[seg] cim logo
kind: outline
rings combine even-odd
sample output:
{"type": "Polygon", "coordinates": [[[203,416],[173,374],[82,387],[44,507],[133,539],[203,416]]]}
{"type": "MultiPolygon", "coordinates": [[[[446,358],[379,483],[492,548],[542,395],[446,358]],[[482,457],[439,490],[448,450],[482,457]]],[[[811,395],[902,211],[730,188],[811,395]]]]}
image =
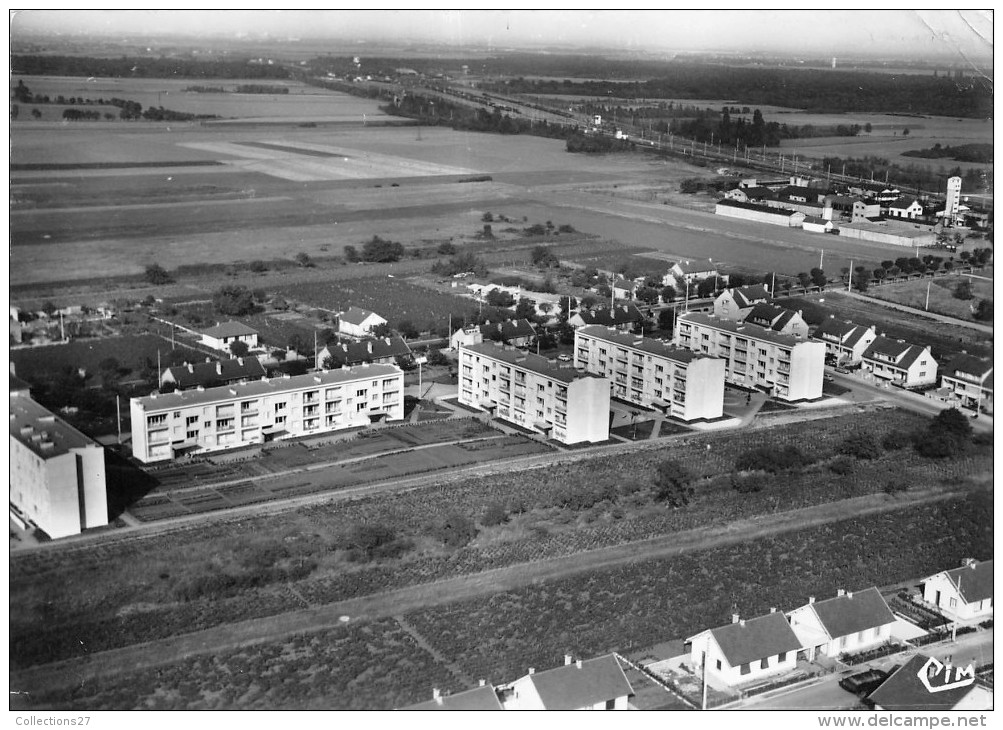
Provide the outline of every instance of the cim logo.
{"type": "Polygon", "coordinates": [[[921,682],[930,693],[937,693],[972,685],[975,681],[975,674],[974,667],[971,663],[966,668],[954,667],[954,679],[951,678],[951,665],[945,665],[934,658],[929,658],[919,671],[918,676],[921,682]],[[934,685],[934,680],[938,681],[934,685]]]}

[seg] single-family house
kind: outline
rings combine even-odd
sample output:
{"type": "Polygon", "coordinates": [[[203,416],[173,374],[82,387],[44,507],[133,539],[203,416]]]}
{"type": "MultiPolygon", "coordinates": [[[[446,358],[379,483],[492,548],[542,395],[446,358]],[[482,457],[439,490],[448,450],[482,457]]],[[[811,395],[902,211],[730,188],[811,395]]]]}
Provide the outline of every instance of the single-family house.
{"type": "Polygon", "coordinates": [[[229,353],[231,344],[237,341],[243,342],[251,349],[258,347],[258,332],[252,328],[240,322],[234,321],[229,321],[217,325],[206,330],[201,333],[201,341],[204,346],[229,353]]]}
{"type": "Polygon", "coordinates": [[[826,352],[826,359],[838,365],[851,365],[859,363],[862,359],[864,353],[877,336],[874,326],[866,327],[847,321],[836,320],[834,315],[830,315],[815,331],[812,338],[825,344],[826,352]]]}
{"type": "Polygon", "coordinates": [[[473,689],[453,694],[444,694],[438,689],[433,689],[433,699],[401,708],[406,711],[467,711],[504,710],[493,687],[482,682],[481,686],[473,689]]]}
{"type": "Polygon", "coordinates": [[[941,375],[941,388],[947,390],[947,397],[962,407],[984,410],[989,413],[993,413],[993,390],[994,368],[991,360],[985,360],[963,353],[947,363],[941,375]]]}
{"type": "Polygon", "coordinates": [[[912,388],[937,383],[937,366],[928,346],[911,345],[903,340],[894,340],[879,334],[869,345],[862,356],[862,367],[867,377],[892,383],[908,388],[912,388]]]}
{"type": "Polygon", "coordinates": [[[616,657],[611,654],[587,660],[575,660],[570,656],[565,656],[565,665],[538,673],[531,667],[527,674],[511,683],[497,688],[505,710],[627,710],[629,698],[635,693],[616,657]]]}
{"type": "Polygon", "coordinates": [[[766,615],[746,620],[740,619],[736,613],[730,624],[704,631],[685,640],[690,646],[691,663],[696,668],[706,667],[706,672],[714,674],[729,685],[745,684],[794,669],[798,651],[803,647],[783,613],[774,611],[766,615]]]}
{"type": "Polygon", "coordinates": [[[818,233],[828,233],[832,231],[834,227],[832,220],[828,220],[822,217],[810,215],[807,214],[802,224],[803,231],[818,233]]]}
{"type": "Polygon", "coordinates": [[[535,326],[526,319],[517,319],[494,323],[488,322],[481,325],[474,325],[458,329],[450,338],[450,347],[456,351],[462,346],[469,346],[489,340],[499,341],[519,347],[529,347],[535,339],[536,333],[535,326]]]}
{"type": "Polygon", "coordinates": [[[809,328],[803,317],[801,312],[783,308],[765,302],[761,302],[754,305],[746,315],[743,321],[752,324],[783,334],[792,336],[800,340],[808,339],[809,328]]]}
{"type": "Polygon", "coordinates": [[[367,363],[374,364],[396,364],[399,358],[409,358],[412,354],[410,348],[400,335],[394,334],[383,338],[367,338],[359,341],[330,344],[321,349],[317,354],[315,366],[319,369],[334,369],[367,363]]]}
{"type": "Polygon", "coordinates": [[[985,620],[993,617],[993,560],[981,561],[970,560],[958,568],[940,572],[923,580],[923,600],[936,606],[944,615],[953,620],[960,621],[985,620]]]}
{"type": "Polygon", "coordinates": [[[753,285],[726,289],[715,299],[714,308],[714,313],[717,317],[734,321],[742,321],[757,303],[767,303],[770,299],[770,294],[764,284],[753,285]]]}
{"type": "Polygon", "coordinates": [[[612,284],[613,295],[615,299],[631,300],[635,299],[636,291],[644,285],[644,278],[629,280],[621,277],[614,280],[612,284]]]}
{"type": "Polygon", "coordinates": [[[760,186],[751,186],[747,187],[739,187],[728,191],[724,194],[726,199],[733,200],[744,203],[753,203],[765,200],[772,199],[774,195],[773,191],[766,187],[760,186]]]}
{"type": "Polygon", "coordinates": [[[925,654],[917,654],[890,675],[866,699],[878,711],[920,712],[939,711],[979,711],[993,708],[993,693],[976,682],[972,666],[953,667],[925,654]]]}
{"type": "Polygon", "coordinates": [[[914,219],[923,215],[924,211],[922,204],[914,198],[902,196],[887,204],[886,213],[890,217],[910,219],[914,219]]]}
{"type": "Polygon", "coordinates": [[[354,337],[365,337],[376,327],[387,324],[387,320],[373,312],[353,306],[338,315],[338,329],[339,333],[354,337]]]}
{"type": "Polygon", "coordinates": [[[169,383],[179,390],[183,390],[200,386],[207,388],[260,379],[267,374],[259,360],[254,357],[241,357],[217,361],[208,359],[204,362],[185,364],[168,368],[163,371],[160,378],[161,388],[169,383]]]}
{"type": "Polygon", "coordinates": [[[663,285],[675,283],[677,284],[698,282],[708,278],[720,276],[716,266],[710,259],[706,260],[685,260],[674,263],[666,276],[672,276],[673,281],[666,281],[663,277],[663,285]]]}
{"type": "Polygon", "coordinates": [[[858,653],[884,643],[891,638],[891,628],[896,619],[879,591],[873,587],[862,591],[850,592],[840,589],[835,597],[821,601],[815,601],[814,597],[810,597],[808,603],[788,613],[789,624],[806,650],[808,660],[812,661],[820,654],[832,658],[841,654],[858,653]]]}
{"type": "Polygon", "coordinates": [[[639,309],[634,304],[624,304],[611,308],[602,308],[590,310],[581,310],[570,317],[568,321],[573,328],[590,325],[598,325],[606,327],[613,327],[620,330],[629,331],[639,322],[643,322],[644,318],[639,309]]]}

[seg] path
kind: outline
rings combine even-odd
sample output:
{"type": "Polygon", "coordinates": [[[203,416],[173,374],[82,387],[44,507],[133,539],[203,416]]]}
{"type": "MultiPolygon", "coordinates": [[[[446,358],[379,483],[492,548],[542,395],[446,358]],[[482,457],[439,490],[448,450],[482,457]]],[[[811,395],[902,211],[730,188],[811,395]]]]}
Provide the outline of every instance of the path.
{"type": "Polygon", "coordinates": [[[830,289],[825,292],[827,296],[837,295],[856,299],[891,309],[905,312],[948,324],[973,329],[993,336],[993,326],[956,318],[919,309],[881,299],[843,290],[830,289]]]}
{"type": "Polygon", "coordinates": [[[88,656],[11,672],[10,689],[35,692],[66,686],[98,677],[138,671],[150,667],[174,663],[199,654],[216,655],[237,647],[267,642],[300,633],[314,632],[345,625],[341,617],[348,616],[352,622],[373,620],[454,602],[475,599],[581,573],[751,541],[762,537],[872,514],[877,514],[962,496],[966,491],[946,491],[933,488],[893,497],[878,494],[675,533],[644,540],[466,575],[285,613],[214,627],[209,629],[97,653],[88,656]]]}

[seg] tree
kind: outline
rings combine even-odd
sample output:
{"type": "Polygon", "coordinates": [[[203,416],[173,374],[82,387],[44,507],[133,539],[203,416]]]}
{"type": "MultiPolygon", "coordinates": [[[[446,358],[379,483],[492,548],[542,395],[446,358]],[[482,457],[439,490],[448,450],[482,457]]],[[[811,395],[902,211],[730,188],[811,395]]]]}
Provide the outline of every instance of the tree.
{"type": "Polygon", "coordinates": [[[42,115],[41,111],[37,108],[33,108],[31,111],[31,114],[34,119],[40,119],[42,115]]]}
{"type": "Polygon", "coordinates": [[[47,316],[51,318],[56,312],[57,308],[52,302],[47,300],[42,304],[41,309],[47,316]]]}
{"type": "Polygon", "coordinates": [[[305,252],[301,252],[296,255],[295,259],[297,263],[300,267],[306,268],[310,268],[315,266],[315,265],[310,256],[305,252]]]}
{"type": "Polygon", "coordinates": [[[359,254],[355,246],[351,245],[346,245],[343,247],[344,259],[350,263],[354,263],[360,260],[359,254]]]}
{"type": "Polygon", "coordinates": [[[717,286],[717,281],[715,277],[710,277],[700,281],[697,285],[697,296],[701,298],[706,298],[711,296],[715,293],[717,286]]]}
{"type": "Polygon", "coordinates": [[[839,453],[848,456],[869,460],[874,459],[880,456],[882,452],[881,447],[872,434],[861,431],[852,434],[843,440],[839,448],[839,453]]]}
{"type": "Polygon", "coordinates": [[[388,323],[381,323],[370,328],[370,336],[377,338],[383,338],[391,335],[392,331],[388,323]]]}
{"type": "Polygon", "coordinates": [[[285,360],[287,354],[285,350],[279,349],[274,349],[270,354],[272,358],[278,362],[281,362],[285,360]]]}
{"type": "Polygon", "coordinates": [[[819,287],[824,287],[827,283],[827,277],[823,269],[816,267],[811,269],[810,273],[812,284],[819,287]]]}
{"type": "Polygon", "coordinates": [[[852,284],[859,292],[866,292],[871,278],[871,272],[861,267],[857,267],[852,278],[852,284]]]}
{"type": "Polygon", "coordinates": [[[953,297],[962,300],[970,300],[974,298],[972,291],[971,283],[967,278],[959,281],[956,285],[953,291],[953,297]]]}
{"type": "Polygon", "coordinates": [[[973,315],[974,318],[980,321],[993,321],[993,301],[988,299],[984,299],[980,300],[973,315]]]}
{"type": "Polygon", "coordinates": [[[480,521],[481,525],[485,527],[490,527],[503,524],[508,521],[509,517],[504,504],[500,502],[492,502],[485,510],[480,521]]]}
{"type": "Polygon", "coordinates": [[[494,218],[493,214],[490,212],[485,212],[481,217],[482,222],[488,223],[493,222],[494,218]]]}
{"type": "Polygon", "coordinates": [[[222,287],[213,294],[213,305],[219,313],[229,316],[241,316],[254,313],[257,309],[252,292],[246,286],[230,284],[222,287]]]}
{"type": "Polygon", "coordinates": [[[664,332],[672,332],[674,328],[675,318],[675,311],[671,308],[660,310],[658,317],[658,328],[664,332]]]}
{"type": "Polygon", "coordinates": [[[444,255],[451,255],[456,253],[456,248],[451,241],[444,241],[438,245],[437,249],[437,253],[444,255]]]}
{"type": "Polygon", "coordinates": [[[477,529],[473,521],[468,517],[456,511],[450,511],[433,524],[431,533],[448,546],[456,548],[468,544],[477,534],[477,529]]]}
{"type": "Polygon", "coordinates": [[[872,274],[873,278],[878,280],[882,280],[886,278],[886,273],[887,273],[885,269],[881,267],[878,267],[873,270],[872,274]]]}
{"type": "Polygon", "coordinates": [[[811,278],[809,274],[805,272],[801,272],[797,274],[797,278],[800,286],[805,289],[809,287],[812,282],[811,278]]]}
{"type": "Polygon", "coordinates": [[[534,302],[527,298],[520,298],[515,310],[515,314],[516,318],[525,319],[532,321],[536,319],[536,308],[534,302]]]}
{"type": "Polygon", "coordinates": [[[366,261],[380,263],[398,261],[404,254],[404,246],[398,242],[386,240],[374,235],[370,240],[366,242],[363,246],[361,257],[366,261]]]}
{"type": "Polygon", "coordinates": [[[297,333],[293,333],[288,339],[287,344],[288,349],[293,350],[300,354],[307,352],[309,348],[307,343],[301,335],[297,333]]]}
{"type": "Polygon", "coordinates": [[[661,290],[660,295],[663,302],[668,303],[673,301],[676,297],[677,293],[675,287],[670,284],[665,286],[661,290]]]}
{"type": "Polygon", "coordinates": [[[235,340],[230,345],[230,351],[233,356],[239,358],[244,357],[249,351],[249,346],[246,342],[239,340],[235,340]]]}
{"type": "Polygon", "coordinates": [[[649,305],[657,304],[659,300],[659,293],[657,289],[645,286],[636,290],[635,295],[637,299],[649,305]]]}
{"type": "Polygon", "coordinates": [[[148,282],[155,285],[162,285],[171,283],[173,279],[165,269],[158,264],[154,263],[146,266],[145,271],[145,277],[148,282]]]}
{"type": "Polygon", "coordinates": [[[533,248],[531,252],[531,260],[534,265],[543,268],[555,267],[560,265],[557,257],[547,246],[539,245],[533,248]]]}
{"type": "Polygon", "coordinates": [[[412,321],[408,319],[403,319],[398,322],[397,329],[398,333],[405,339],[412,339],[418,337],[420,333],[418,329],[412,321]]]}
{"type": "Polygon", "coordinates": [[[485,297],[486,300],[489,305],[499,307],[512,307],[515,303],[515,297],[509,292],[498,288],[489,290],[485,297]]]}
{"type": "Polygon", "coordinates": [[[695,493],[692,485],[693,475],[684,465],[675,460],[665,460],[659,464],[656,474],[655,485],[656,489],[655,500],[661,502],[666,502],[674,508],[687,506],[695,493]]]}
{"type": "Polygon", "coordinates": [[[942,411],[933,418],[925,431],[919,432],[914,439],[914,449],[922,456],[929,458],[947,458],[959,455],[967,449],[972,433],[972,427],[967,417],[956,408],[950,408],[942,411]]]}

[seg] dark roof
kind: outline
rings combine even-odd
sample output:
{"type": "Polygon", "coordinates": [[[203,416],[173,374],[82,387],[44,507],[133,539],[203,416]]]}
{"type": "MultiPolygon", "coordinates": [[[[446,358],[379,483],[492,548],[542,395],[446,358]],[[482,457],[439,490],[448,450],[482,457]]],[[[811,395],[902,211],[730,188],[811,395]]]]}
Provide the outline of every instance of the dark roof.
{"type": "Polygon", "coordinates": [[[321,363],[326,358],[324,351],[332,360],[332,366],[337,367],[375,361],[391,357],[406,356],[411,354],[411,350],[404,340],[398,335],[394,334],[384,338],[370,338],[361,340],[357,342],[343,342],[326,346],[320,353],[321,363]]]}
{"type": "Polygon", "coordinates": [[[731,666],[735,667],[781,653],[799,650],[802,646],[782,612],[777,612],[740,622],[730,624],[709,630],[731,666]]]}
{"type": "Polygon", "coordinates": [[[829,636],[835,638],[846,636],[862,631],[892,623],[896,620],[878,589],[873,587],[859,592],[849,592],[844,595],[817,602],[811,605],[829,636]]]}
{"type": "Polygon", "coordinates": [[[339,315],[339,321],[343,321],[352,324],[360,325],[370,316],[380,316],[370,311],[353,306],[339,315]]]}
{"type": "Polygon", "coordinates": [[[907,368],[926,350],[919,346],[895,340],[879,335],[868,347],[865,351],[863,357],[869,358],[876,354],[882,354],[894,358],[896,367],[907,368]]]}
{"type": "Polygon", "coordinates": [[[804,223],[808,223],[820,225],[823,225],[831,222],[821,217],[815,216],[806,216],[804,222],[804,223]]]}
{"type": "Polygon", "coordinates": [[[233,321],[229,321],[217,325],[203,331],[201,334],[216,338],[250,335],[254,335],[258,332],[242,322],[233,321]]]}
{"type": "Polygon", "coordinates": [[[520,368],[537,373],[561,382],[570,383],[581,377],[589,377],[584,375],[580,376],[574,368],[563,368],[542,356],[515,349],[506,349],[499,343],[485,342],[468,346],[462,346],[461,350],[465,349],[520,368]]]}
{"type": "Polygon", "coordinates": [[[981,601],[993,597],[993,560],[988,560],[957,568],[946,572],[947,576],[958,589],[960,594],[965,601],[969,603],[981,601]]]}
{"type": "Polygon", "coordinates": [[[718,205],[762,212],[788,217],[796,213],[796,211],[784,208],[774,207],[760,204],[745,202],[729,199],[722,199],[716,202],[718,205]]]}
{"type": "Polygon", "coordinates": [[[503,710],[494,690],[491,686],[483,686],[455,694],[444,695],[439,698],[417,703],[401,709],[409,711],[433,711],[437,710],[460,711],[503,710]]]}
{"type": "Polygon", "coordinates": [[[745,321],[772,329],[773,330],[779,332],[798,314],[792,310],[787,309],[766,303],[757,303],[747,315],[745,321]]]}
{"type": "Polygon", "coordinates": [[[633,695],[633,690],[616,658],[611,654],[581,662],[581,667],[576,662],[528,676],[547,710],[573,710],[593,705],[620,697],[633,695]]]}
{"type": "Polygon", "coordinates": [[[981,379],[985,377],[993,371],[993,362],[989,360],[985,360],[966,354],[961,354],[952,359],[945,368],[943,372],[952,374],[958,372],[973,376],[981,379]]]}
{"type": "Polygon", "coordinates": [[[741,188],[749,199],[756,199],[769,198],[774,196],[773,191],[766,187],[758,186],[753,186],[755,187],[741,188]]]}
{"type": "Polygon", "coordinates": [[[659,340],[637,336],[621,332],[611,328],[592,325],[579,328],[579,332],[585,335],[616,344],[682,363],[689,363],[701,356],[700,354],[687,349],[667,344],[659,340]]]}
{"type": "Polygon", "coordinates": [[[776,195],[777,199],[788,199],[795,196],[800,197],[804,197],[808,203],[817,204],[820,191],[817,189],[792,185],[789,185],[777,191],[776,195]]]}
{"type": "Polygon", "coordinates": [[[584,310],[577,313],[586,325],[595,325],[612,326],[630,323],[643,319],[641,312],[632,304],[616,306],[612,311],[608,308],[591,310],[584,310]]]}
{"type": "Polygon", "coordinates": [[[258,379],[266,375],[266,371],[257,358],[251,357],[229,359],[220,361],[194,363],[186,365],[172,367],[168,369],[172,379],[179,388],[194,387],[200,385],[207,387],[228,383],[237,380],[245,380],[258,379]]]}
{"type": "Polygon", "coordinates": [[[839,320],[833,317],[828,317],[818,327],[815,332],[816,336],[827,334],[835,336],[841,340],[854,331],[859,326],[847,321],[839,320]]]}
{"type": "Polygon", "coordinates": [[[888,207],[892,208],[905,210],[917,202],[915,198],[912,198],[903,196],[889,203],[888,207]]]}
{"type": "Polygon", "coordinates": [[[21,392],[30,392],[30,384],[12,373],[9,376],[10,393],[21,392]]]}
{"type": "Polygon", "coordinates": [[[496,323],[489,323],[481,325],[479,329],[485,338],[489,338],[492,332],[500,332],[504,339],[513,339],[525,337],[531,337],[536,334],[535,329],[531,323],[525,319],[519,319],[496,323]]]}
{"type": "Polygon", "coordinates": [[[730,289],[731,293],[736,303],[741,308],[751,307],[756,302],[768,300],[770,295],[764,284],[758,284],[730,289]]]}
{"type": "Polygon", "coordinates": [[[675,263],[684,274],[701,273],[705,272],[716,271],[717,267],[709,260],[699,260],[693,261],[683,260],[675,263]]]}
{"type": "Polygon", "coordinates": [[[706,326],[742,337],[752,338],[773,343],[785,347],[794,347],[802,342],[792,335],[777,332],[751,323],[739,322],[716,317],[715,315],[702,312],[689,312],[678,316],[677,322],[688,323],[700,326],[706,326]]]}
{"type": "MultiPolygon", "coordinates": [[[[937,692],[930,692],[920,679],[919,673],[931,658],[923,654],[917,654],[889,677],[875,690],[867,698],[876,705],[888,711],[919,711],[950,710],[956,705],[973,689],[974,684],[937,692]]],[[[936,686],[944,683],[943,674],[931,680],[931,685],[936,686]]]]}

